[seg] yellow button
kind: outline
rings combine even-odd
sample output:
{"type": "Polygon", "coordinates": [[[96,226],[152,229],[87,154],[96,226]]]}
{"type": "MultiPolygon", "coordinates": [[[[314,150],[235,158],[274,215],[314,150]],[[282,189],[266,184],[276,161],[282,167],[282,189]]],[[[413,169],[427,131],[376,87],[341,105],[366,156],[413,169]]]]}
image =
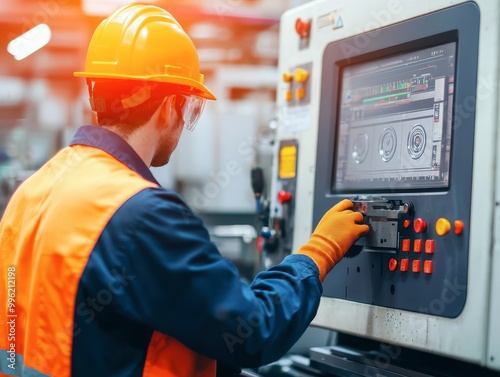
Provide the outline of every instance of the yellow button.
{"type": "Polygon", "coordinates": [[[451,229],[451,225],[449,221],[448,220],[444,218],[441,218],[437,220],[435,227],[436,232],[439,236],[443,236],[449,233],[451,229]]]}
{"type": "Polygon", "coordinates": [[[285,94],[285,98],[287,102],[291,102],[293,99],[293,94],[292,90],[287,90],[285,94]]]}
{"type": "Polygon", "coordinates": [[[305,83],[307,80],[309,75],[308,71],[302,68],[296,68],[294,73],[294,77],[295,81],[301,83],[305,83]]]}
{"type": "Polygon", "coordinates": [[[306,95],[305,90],[303,87],[300,87],[296,89],[296,94],[295,94],[297,99],[300,100],[304,99],[306,95]]]}
{"type": "Polygon", "coordinates": [[[293,78],[293,74],[290,72],[284,72],[282,77],[283,81],[284,82],[289,83],[287,82],[291,82],[293,78]]]}

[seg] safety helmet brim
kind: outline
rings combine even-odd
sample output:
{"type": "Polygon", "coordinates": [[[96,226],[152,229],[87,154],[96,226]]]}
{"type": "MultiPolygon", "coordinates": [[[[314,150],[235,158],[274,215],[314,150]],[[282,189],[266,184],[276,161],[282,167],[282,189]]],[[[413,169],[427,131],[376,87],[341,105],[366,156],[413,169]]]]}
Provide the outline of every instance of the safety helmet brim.
{"type": "Polygon", "coordinates": [[[183,94],[193,95],[210,100],[216,100],[216,97],[206,86],[195,80],[184,77],[180,77],[170,76],[166,77],[161,75],[137,76],[118,74],[110,74],[108,73],[104,74],[84,72],[74,72],[74,77],[85,77],[87,80],[96,81],[113,79],[150,82],[155,82],[165,84],[178,85],[187,89],[183,94]]]}

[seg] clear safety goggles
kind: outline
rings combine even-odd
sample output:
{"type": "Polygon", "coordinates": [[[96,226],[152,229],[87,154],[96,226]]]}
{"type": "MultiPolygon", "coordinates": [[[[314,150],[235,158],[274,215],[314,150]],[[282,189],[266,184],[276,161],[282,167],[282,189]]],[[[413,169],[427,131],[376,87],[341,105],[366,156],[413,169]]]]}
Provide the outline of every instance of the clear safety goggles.
{"type": "Polygon", "coordinates": [[[203,110],[205,105],[206,99],[193,95],[175,94],[173,100],[174,106],[177,113],[179,117],[183,120],[184,124],[184,128],[190,131],[194,130],[203,110]]]}

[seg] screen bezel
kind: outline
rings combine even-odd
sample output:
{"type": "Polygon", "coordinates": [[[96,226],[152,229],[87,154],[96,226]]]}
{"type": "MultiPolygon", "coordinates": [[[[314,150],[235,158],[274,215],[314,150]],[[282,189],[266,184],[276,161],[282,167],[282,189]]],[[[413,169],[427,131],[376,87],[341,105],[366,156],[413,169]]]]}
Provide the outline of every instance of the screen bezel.
{"type": "MultiPolygon", "coordinates": [[[[336,101],[334,106],[338,109],[335,120],[335,143],[332,166],[331,185],[331,193],[376,193],[386,191],[390,188],[392,192],[435,191],[447,191],[450,185],[451,165],[451,158],[448,162],[447,170],[448,178],[446,184],[438,185],[425,182],[416,182],[412,188],[409,184],[405,185],[395,185],[392,189],[390,184],[381,184],[376,187],[373,185],[364,189],[357,187],[341,187],[337,186],[336,178],[338,166],[338,156],[341,109],[341,97],[344,80],[344,75],[343,73],[346,68],[391,58],[406,54],[417,53],[420,51],[437,47],[451,43],[455,43],[455,63],[454,76],[456,76],[456,68],[458,45],[458,35],[456,30],[452,31],[414,41],[410,44],[405,44],[389,47],[384,49],[363,54],[335,62],[335,74],[337,75],[336,86],[336,101]]],[[[453,139],[453,134],[451,134],[450,149],[452,149],[453,139]]],[[[455,105],[455,95],[453,95],[453,109],[455,105]]],[[[451,126],[453,130],[453,118],[451,126]]],[[[445,102],[449,106],[448,101],[445,102]]]]}

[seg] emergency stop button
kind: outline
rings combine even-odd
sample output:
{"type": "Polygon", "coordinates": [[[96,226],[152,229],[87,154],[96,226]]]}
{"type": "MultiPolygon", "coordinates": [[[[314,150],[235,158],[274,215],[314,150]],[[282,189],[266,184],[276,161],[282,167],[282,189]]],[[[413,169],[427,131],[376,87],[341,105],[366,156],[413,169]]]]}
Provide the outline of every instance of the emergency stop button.
{"type": "Polygon", "coordinates": [[[300,18],[297,18],[295,26],[296,31],[298,35],[302,38],[308,38],[310,34],[311,22],[300,18]]]}
{"type": "Polygon", "coordinates": [[[278,193],[278,202],[281,204],[285,204],[290,202],[292,198],[292,194],[289,192],[282,190],[281,189],[278,193]]]}
{"type": "Polygon", "coordinates": [[[427,225],[426,221],[421,218],[417,218],[414,222],[414,229],[416,233],[422,233],[426,231],[427,225]]]}

